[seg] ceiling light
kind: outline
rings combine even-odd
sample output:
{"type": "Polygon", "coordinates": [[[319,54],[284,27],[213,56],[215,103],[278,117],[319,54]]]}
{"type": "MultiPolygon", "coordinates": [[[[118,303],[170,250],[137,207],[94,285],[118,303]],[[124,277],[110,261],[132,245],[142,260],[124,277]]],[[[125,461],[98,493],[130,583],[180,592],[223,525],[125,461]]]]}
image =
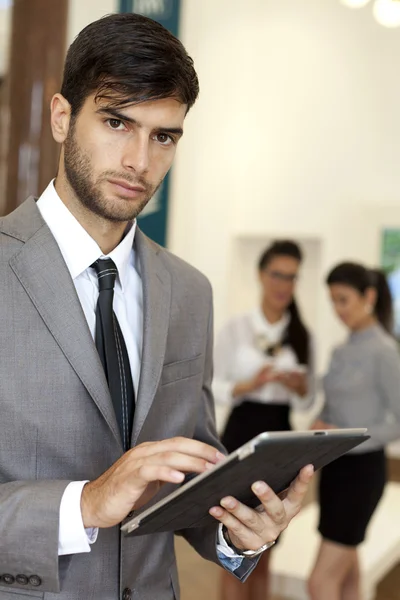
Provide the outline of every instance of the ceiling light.
{"type": "Polygon", "coordinates": [[[373,8],[373,12],[374,16],[378,23],[389,28],[400,27],[400,0],[375,0],[373,8]]]}

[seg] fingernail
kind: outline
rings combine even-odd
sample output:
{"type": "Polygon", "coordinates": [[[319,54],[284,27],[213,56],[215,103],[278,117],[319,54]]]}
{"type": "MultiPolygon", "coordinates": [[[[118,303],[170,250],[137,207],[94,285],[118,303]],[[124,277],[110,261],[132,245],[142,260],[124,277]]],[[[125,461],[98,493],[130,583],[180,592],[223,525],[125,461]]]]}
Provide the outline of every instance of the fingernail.
{"type": "Polygon", "coordinates": [[[264,482],[255,482],[252,486],[252,490],[257,494],[266,493],[269,488],[268,487],[264,482]]]}
{"type": "Polygon", "coordinates": [[[184,479],[184,474],[178,471],[175,471],[171,473],[172,478],[176,481],[178,482],[182,482],[184,479]]]}
{"type": "Polygon", "coordinates": [[[213,516],[218,518],[222,516],[224,511],[223,510],[222,508],[218,507],[212,507],[209,511],[209,513],[213,516]]]}
{"type": "Polygon", "coordinates": [[[231,497],[225,497],[227,498],[223,498],[220,503],[224,508],[231,509],[235,508],[236,504],[236,501],[231,497]]]}
{"type": "Polygon", "coordinates": [[[216,457],[217,461],[220,461],[225,460],[226,456],[220,452],[218,451],[217,450],[216,457]]]}
{"type": "Polygon", "coordinates": [[[206,462],[205,465],[205,469],[208,470],[209,470],[215,467],[216,466],[212,463],[206,462]]]}

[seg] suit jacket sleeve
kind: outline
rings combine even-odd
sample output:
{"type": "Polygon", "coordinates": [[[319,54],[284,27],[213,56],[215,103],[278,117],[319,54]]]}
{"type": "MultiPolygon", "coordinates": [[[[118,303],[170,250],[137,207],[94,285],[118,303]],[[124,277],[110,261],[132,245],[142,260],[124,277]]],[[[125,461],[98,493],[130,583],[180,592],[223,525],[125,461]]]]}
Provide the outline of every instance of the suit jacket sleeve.
{"type": "Polygon", "coordinates": [[[39,591],[59,592],[59,565],[58,548],[59,526],[59,507],[65,489],[70,482],[61,480],[46,480],[42,481],[18,481],[0,484],[0,573],[15,576],[20,575],[25,575],[29,581],[23,588],[39,591]]]}
{"type": "MultiPolygon", "coordinates": [[[[211,388],[213,373],[213,321],[212,298],[210,294],[210,304],[208,328],[207,345],[205,356],[204,376],[202,390],[202,395],[194,438],[215,447],[225,454],[226,452],[219,439],[216,428],[215,421],[214,399],[211,388]]],[[[217,554],[217,545],[218,523],[220,523],[216,521],[209,526],[203,527],[186,529],[175,533],[183,536],[196,551],[205,559],[212,561],[225,568],[227,568],[219,560],[217,554]]],[[[232,573],[241,580],[244,581],[249,575],[258,563],[259,558],[252,560],[244,558],[240,567],[232,573]]]]}

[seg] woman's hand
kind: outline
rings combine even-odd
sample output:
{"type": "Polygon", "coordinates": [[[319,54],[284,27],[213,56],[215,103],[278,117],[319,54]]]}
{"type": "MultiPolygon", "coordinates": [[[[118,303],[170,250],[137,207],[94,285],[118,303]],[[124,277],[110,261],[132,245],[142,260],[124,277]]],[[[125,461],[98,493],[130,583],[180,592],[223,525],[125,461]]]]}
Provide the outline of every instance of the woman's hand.
{"type": "Polygon", "coordinates": [[[283,372],[277,373],[274,380],[280,383],[286,387],[286,388],[295,393],[299,396],[304,397],[308,391],[308,387],[307,374],[294,371],[290,372],[283,372]]]}
{"type": "Polygon", "coordinates": [[[234,398],[244,396],[249,393],[255,391],[259,389],[268,383],[275,381],[276,375],[273,371],[272,365],[267,365],[260,370],[252,379],[245,381],[239,382],[233,387],[232,395],[234,398]]]}

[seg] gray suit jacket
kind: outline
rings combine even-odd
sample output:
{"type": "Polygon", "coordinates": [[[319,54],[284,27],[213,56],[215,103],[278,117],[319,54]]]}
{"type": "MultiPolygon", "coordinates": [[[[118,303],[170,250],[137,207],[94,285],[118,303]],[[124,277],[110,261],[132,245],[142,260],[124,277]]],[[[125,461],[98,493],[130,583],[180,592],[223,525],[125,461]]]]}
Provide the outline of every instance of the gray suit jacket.
{"type": "MultiPolygon", "coordinates": [[[[100,530],[98,538],[90,553],[58,557],[59,506],[64,490],[70,481],[96,478],[121,456],[123,452],[118,428],[102,367],[69,272],[51,232],[40,216],[34,199],[30,198],[10,215],[0,220],[0,574],[0,600],[14,600],[32,597],[50,600],[116,600],[123,597],[141,600],[169,600],[180,598],[172,532],[134,538],[121,538],[118,527],[100,530]]],[[[134,241],[141,267],[144,302],[144,335],[141,372],[131,445],[180,435],[201,440],[218,447],[210,385],[212,374],[212,299],[210,285],[203,275],[149,240],[138,230],[134,241]]],[[[216,529],[213,525],[208,530],[197,529],[181,532],[201,555],[216,562],[216,529]]],[[[250,563],[238,576],[243,577],[253,567],[250,563]]],[[[172,491],[167,485],[162,494],[172,491]]]]}

